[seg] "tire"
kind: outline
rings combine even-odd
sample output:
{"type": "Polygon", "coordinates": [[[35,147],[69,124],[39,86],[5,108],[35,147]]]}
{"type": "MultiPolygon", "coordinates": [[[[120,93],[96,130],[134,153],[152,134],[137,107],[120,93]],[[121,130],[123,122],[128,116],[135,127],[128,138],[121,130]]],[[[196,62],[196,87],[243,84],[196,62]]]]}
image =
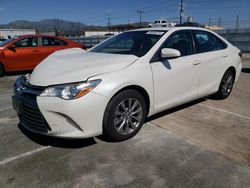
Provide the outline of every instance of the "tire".
{"type": "Polygon", "coordinates": [[[136,135],[141,128],[145,120],[147,113],[147,106],[143,97],[140,93],[134,90],[126,90],[121,92],[114,96],[108,104],[105,110],[103,122],[103,135],[107,138],[113,141],[123,141],[128,139],[136,135]]]}
{"type": "Polygon", "coordinates": [[[233,70],[232,69],[228,69],[224,74],[221,81],[219,88],[219,89],[215,95],[213,96],[217,99],[226,99],[230,94],[232,90],[235,78],[235,74],[233,70]]]}
{"type": "Polygon", "coordinates": [[[5,72],[4,67],[2,63],[0,63],[0,77],[3,77],[5,72]]]}

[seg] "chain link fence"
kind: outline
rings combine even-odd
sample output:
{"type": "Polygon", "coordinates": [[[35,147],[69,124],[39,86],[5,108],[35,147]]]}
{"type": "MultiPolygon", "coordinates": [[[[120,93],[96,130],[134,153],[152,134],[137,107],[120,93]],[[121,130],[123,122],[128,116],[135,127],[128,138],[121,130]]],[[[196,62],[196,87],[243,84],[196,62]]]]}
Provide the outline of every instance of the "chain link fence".
{"type": "Polygon", "coordinates": [[[236,29],[238,28],[234,29],[228,29],[215,31],[230,42],[237,47],[243,52],[246,53],[250,53],[250,28],[240,28],[236,29]]]}

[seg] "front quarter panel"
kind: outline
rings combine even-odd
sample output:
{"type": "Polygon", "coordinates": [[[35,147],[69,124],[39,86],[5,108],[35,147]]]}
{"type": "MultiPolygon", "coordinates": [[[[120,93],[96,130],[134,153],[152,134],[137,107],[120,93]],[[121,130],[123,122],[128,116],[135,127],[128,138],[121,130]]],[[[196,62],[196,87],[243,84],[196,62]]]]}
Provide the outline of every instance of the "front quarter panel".
{"type": "Polygon", "coordinates": [[[153,84],[152,71],[151,71],[148,58],[142,58],[137,61],[131,65],[125,68],[115,72],[109,73],[103,75],[92,77],[88,80],[102,79],[101,83],[92,91],[94,92],[109,98],[109,100],[118,92],[124,88],[126,87],[133,86],[139,86],[146,90],[149,96],[151,103],[150,101],[150,106],[152,109],[153,105],[153,84]]]}

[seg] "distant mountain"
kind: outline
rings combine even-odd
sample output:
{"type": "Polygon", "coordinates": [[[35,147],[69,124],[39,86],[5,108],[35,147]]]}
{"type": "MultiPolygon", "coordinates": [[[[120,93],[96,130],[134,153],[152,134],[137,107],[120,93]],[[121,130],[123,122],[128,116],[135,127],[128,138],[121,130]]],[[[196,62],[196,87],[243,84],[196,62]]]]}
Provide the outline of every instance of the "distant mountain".
{"type": "MultiPolygon", "coordinates": [[[[52,32],[56,30],[58,31],[65,32],[70,32],[68,33],[76,32],[78,29],[83,30],[87,30],[91,31],[96,30],[103,30],[107,31],[109,29],[106,27],[102,26],[90,25],[86,25],[82,23],[80,23],[58,19],[43,19],[45,20],[35,21],[20,20],[12,22],[11,22],[7,24],[0,24],[0,29],[11,29],[9,28],[16,29],[36,29],[37,32],[52,32]]],[[[148,22],[142,22],[141,24],[137,23],[123,24],[117,25],[113,25],[110,27],[129,26],[134,26],[135,28],[142,27],[147,27],[148,22]]]]}
{"type": "MultiPolygon", "coordinates": [[[[0,28],[4,28],[23,29],[35,29],[39,31],[40,32],[44,32],[55,31],[55,29],[59,31],[76,31],[76,30],[78,27],[82,29],[83,28],[87,28],[88,26],[82,23],[79,23],[79,24],[76,22],[68,21],[57,19],[43,19],[45,20],[37,21],[32,21],[20,20],[8,23],[9,24],[4,24],[0,25],[0,28]]],[[[90,27],[95,27],[94,25],[90,27]]],[[[99,26],[96,26],[96,27],[98,27],[99,29],[99,26]]]]}

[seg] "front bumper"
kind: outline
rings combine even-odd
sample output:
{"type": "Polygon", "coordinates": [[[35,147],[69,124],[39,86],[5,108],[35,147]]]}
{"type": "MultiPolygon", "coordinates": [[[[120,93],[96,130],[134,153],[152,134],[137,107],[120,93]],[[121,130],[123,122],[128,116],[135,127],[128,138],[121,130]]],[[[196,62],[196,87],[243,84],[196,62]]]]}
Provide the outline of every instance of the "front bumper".
{"type": "Polygon", "coordinates": [[[39,88],[39,90],[30,86],[23,86],[24,89],[20,92],[17,85],[15,83],[13,100],[13,106],[17,113],[20,121],[20,125],[33,132],[50,136],[68,138],[87,138],[103,134],[102,133],[102,128],[103,116],[106,106],[108,102],[108,98],[98,94],[91,92],[80,98],[73,100],[66,100],[56,97],[40,97],[40,94],[44,88],[43,89],[39,88]]]}

